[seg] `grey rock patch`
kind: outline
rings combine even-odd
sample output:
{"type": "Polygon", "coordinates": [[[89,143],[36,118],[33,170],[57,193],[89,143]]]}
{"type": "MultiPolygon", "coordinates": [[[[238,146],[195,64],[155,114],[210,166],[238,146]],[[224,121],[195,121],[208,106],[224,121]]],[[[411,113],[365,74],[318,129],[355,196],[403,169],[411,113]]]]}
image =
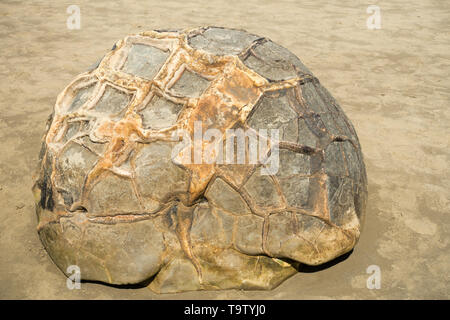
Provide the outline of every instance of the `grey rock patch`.
{"type": "Polygon", "coordinates": [[[196,49],[201,49],[217,55],[236,55],[244,51],[251,43],[260,37],[250,34],[244,31],[240,30],[228,29],[212,27],[204,32],[189,39],[189,44],[196,49]]]}
{"type": "Polygon", "coordinates": [[[195,244],[209,243],[216,247],[223,247],[220,235],[221,231],[221,227],[220,222],[216,216],[212,214],[210,207],[197,207],[194,211],[194,215],[192,225],[190,231],[190,238],[192,243],[195,244]]]}
{"type": "Polygon", "coordinates": [[[262,247],[262,235],[263,223],[264,219],[260,217],[253,215],[248,215],[246,216],[241,216],[236,219],[236,230],[235,247],[242,252],[248,254],[253,255],[264,254],[262,247]]]}
{"type": "Polygon", "coordinates": [[[59,187],[68,193],[67,197],[71,197],[72,200],[68,202],[74,202],[78,200],[81,194],[81,189],[83,186],[85,178],[97,159],[96,156],[85,148],[73,142],[71,142],[63,153],[59,158],[56,165],[57,169],[60,173],[58,176],[57,183],[59,187]]]}
{"type": "Polygon", "coordinates": [[[269,176],[265,175],[261,175],[260,168],[254,172],[245,185],[246,190],[254,200],[258,206],[264,207],[271,206],[276,207],[280,205],[281,200],[277,192],[273,182],[269,176]]]}
{"type": "Polygon", "coordinates": [[[179,193],[183,193],[187,192],[188,178],[186,171],[174,164],[171,160],[171,155],[173,144],[161,142],[155,142],[144,146],[135,161],[136,165],[136,179],[142,196],[153,198],[159,201],[163,201],[171,195],[173,196],[179,193]]]}
{"type": "Polygon", "coordinates": [[[116,89],[110,86],[106,86],[106,88],[99,102],[96,104],[95,109],[98,113],[99,112],[106,114],[116,114],[123,110],[128,104],[130,100],[130,98],[126,93],[116,89]]]}
{"type": "Polygon", "coordinates": [[[297,77],[299,72],[302,74],[311,74],[311,73],[296,56],[286,49],[271,41],[267,41],[253,49],[255,55],[251,55],[243,62],[246,66],[268,79],[275,81],[284,80],[297,77]]]}
{"type": "Polygon", "coordinates": [[[312,82],[307,82],[302,85],[301,86],[301,90],[304,100],[307,104],[308,108],[316,113],[322,113],[328,111],[328,109],[321,97],[318,93],[315,84],[312,82]]]}
{"type": "Polygon", "coordinates": [[[205,197],[212,203],[221,208],[234,213],[235,214],[247,214],[251,212],[248,207],[238,192],[221,179],[217,178],[212,184],[205,194],[205,197]]]}
{"type": "Polygon", "coordinates": [[[80,124],[79,122],[76,122],[72,123],[68,123],[67,126],[67,130],[63,137],[62,136],[61,142],[64,143],[68,142],[70,140],[79,132],[80,128],[80,124]]]}
{"type": "Polygon", "coordinates": [[[342,144],[341,142],[333,142],[328,145],[325,151],[325,169],[327,174],[337,176],[344,176],[347,174],[346,169],[346,165],[345,160],[343,155],[342,144]]]}
{"type": "Polygon", "coordinates": [[[279,152],[279,169],[276,175],[279,177],[283,177],[300,174],[303,175],[307,175],[311,173],[310,156],[301,153],[297,153],[289,150],[281,149],[279,152]]]}
{"type": "Polygon", "coordinates": [[[193,97],[195,98],[200,97],[209,85],[209,81],[196,74],[193,72],[186,69],[183,73],[181,77],[175,84],[171,89],[177,96],[193,97]]]}
{"type": "MultiPolygon", "coordinates": [[[[279,97],[264,96],[255,108],[256,109],[247,121],[250,126],[257,131],[260,129],[268,130],[273,129],[280,129],[279,138],[286,141],[296,143],[298,135],[297,136],[296,128],[297,114],[290,107],[286,95],[283,95],[279,97]]],[[[270,139],[270,130],[267,133],[270,139]]]]}
{"type": "Polygon", "coordinates": [[[68,112],[74,112],[78,110],[83,104],[87,102],[87,101],[91,96],[95,87],[93,84],[86,87],[79,89],[67,111],[68,112]]]}
{"type": "Polygon", "coordinates": [[[347,167],[349,172],[349,176],[357,183],[362,183],[362,179],[363,179],[361,172],[362,170],[360,162],[360,157],[361,159],[362,155],[358,153],[358,151],[353,145],[350,141],[343,141],[342,144],[346,161],[347,167]]]}
{"type": "Polygon", "coordinates": [[[303,208],[307,207],[309,198],[309,189],[310,179],[301,177],[292,176],[280,179],[280,184],[287,201],[290,206],[299,208],[303,208]]]}
{"type": "MultiPolygon", "coordinates": [[[[355,218],[355,209],[353,193],[353,181],[348,178],[339,178],[337,188],[329,188],[330,191],[335,191],[331,194],[329,194],[329,202],[330,218],[332,222],[339,226],[342,226],[347,224],[351,224],[355,218]]],[[[327,184],[329,183],[327,180],[327,184]]]]}
{"type": "Polygon", "coordinates": [[[139,112],[142,118],[144,128],[160,129],[171,126],[171,125],[175,124],[179,114],[182,108],[182,105],[176,104],[162,97],[154,96],[144,109],[139,112]]]}
{"type": "Polygon", "coordinates": [[[154,78],[167,59],[170,54],[154,47],[141,44],[134,44],[131,48],[126,61],[122,69],[125,72],[131,74],[150,80],[154,78]]]}
{"type": "Polygon", "coordinates": [[[107,173],[107,176],[100,180],[93,188],[89,195],[89,203],[90,205],[88,209],[89,213],[93,215],[112,215],[122,213],[140,212],[139,202],[133,191],[131,182],[129,179],[120,177],[111,173],[107,173]]]}
{"type": "Polygon", "coordinates": [[[316,135],[314,135],[308,127],[307,122],[303,119],[299,119],[298,126],[298,131],[299,129],[298,136],[298,144],[314,148],[318,146],[318,142],[319,140],[316,135]]]}

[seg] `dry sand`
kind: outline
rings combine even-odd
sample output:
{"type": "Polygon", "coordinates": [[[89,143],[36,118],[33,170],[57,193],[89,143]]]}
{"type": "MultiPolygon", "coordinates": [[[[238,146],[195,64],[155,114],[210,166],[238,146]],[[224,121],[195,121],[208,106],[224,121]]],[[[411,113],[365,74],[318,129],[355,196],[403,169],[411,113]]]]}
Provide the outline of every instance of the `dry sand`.
{"type": "Polygon", "coordinates": [[[274,299],[335,298],[339,299],[418,298],[450,298],[449,214],[450,210],[449,142],[450,62],[449,40],[450,20],[450,2],[437,0],[389,1],[375,1],[381,7],[381,30],[368,30],[366,9],[373,1],[303,1],[233,1],[76,1],[81,10],[81,30],[68,30],[66,25],[68,1],[2,1],[0,5],[0,72],[1,76],[0,97],[0,299],[100,299],[111,298],[214,299],[237,298],[274,299]],[[153,294],[148,288],[124,289],[84,282],[80,290],[67,290],[65,278],[46,253],[37,236],[33,198],[30,189],[46,119],[51,112],[57,95],[76,75],[82,72],[112,47],[114,42],[130,33],[168,27],[191,27],[200,25],[215,25],[240,28],[268,37],[296,53],[337,99],[355,126],[362,145],[369,178],[369,196],[366,224],[359,244],[348,258],[326,268],[307,269],[289,279],[273,291],[217,291],[162,295],[153,294]],[[381,289],[366,288],[367,267],[375,264],[381,269],[381,289]]]}

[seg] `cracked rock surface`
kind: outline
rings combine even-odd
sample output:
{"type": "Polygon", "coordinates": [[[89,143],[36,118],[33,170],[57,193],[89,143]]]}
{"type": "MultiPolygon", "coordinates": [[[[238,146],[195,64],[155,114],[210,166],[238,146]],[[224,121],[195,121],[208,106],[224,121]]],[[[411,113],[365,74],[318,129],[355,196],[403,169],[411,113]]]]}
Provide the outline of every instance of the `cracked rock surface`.
{"type": "MultiPolygon", "coordinates": [[[[78,76],[59,95],[44,135],[37,178],[34,186],[39,236],[50,256],[64,273],[69,265],[80,266],[82,279],[117,284],[134,284],[148,281],[151,289],[162,293],[209,289],[271,289],[295,273],[299,263],[311,265],[322,264],[350,251],[358,240],[363,221],[367,194],[367,179],[360,146],[355,130],[336,101],[296,56],[268,39],[237,30],[213,27],[179,31],[152,31],[129,36],[117,43],[95,68],[78,76]],[[237,128],[257,133],[262,129],[279,129],[277,145],[267,136],[268,144],[279,148],[279,167],[277,173],[263,175],[264,164],[191,163],[175,161],[172,156],[176,144],[175,133],[182,130],[192,136],[199,120],[202,130],[215,129],[225,138],[226,129],[237,128]]],[[[207,140],[201,146],[203,151],[211,147],[207,140]]],[[[193,151],[188,147],[181,152],[193,151]]]]}

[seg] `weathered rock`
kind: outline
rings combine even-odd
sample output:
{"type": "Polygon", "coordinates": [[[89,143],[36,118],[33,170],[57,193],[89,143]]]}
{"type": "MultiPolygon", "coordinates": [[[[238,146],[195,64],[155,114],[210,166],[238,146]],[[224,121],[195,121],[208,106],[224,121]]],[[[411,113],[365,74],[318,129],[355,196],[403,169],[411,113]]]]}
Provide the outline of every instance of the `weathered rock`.
{"type": "Polygon", "coordinates": [[[69,265],[79,265],[82,279],[117,284],[133,284],[151,280],[149,286],[155,292],[174,292],[208,289],[271,289],[296,272],[299,263],[319,265],[351,250],[358,240],[363,219],[367,194],[367,180],[360,146],[354,128],[335,100],[295,55],[269,40],[240,30],[207,27],[183,31],[153,31],[127,37],[116,44],[94,69],[80,75],[59,95],[44,138],[34,190],[40,239],[53,260],[65,274],[69,265]],[[227,136],[227,129],[241,129],[265,143],[266,149],[252,149],[250,135],[244,146],[244,163],[234,163],[239,154],[230,155],[231,162],[205,161],[205,154],[228,156],[239,147],[239,137],[227,136]],[[199,122],[204,138],[200,145],[180,144],[180,130],[193,139],[199,122]],[[261,130],[278,130],[279,137],[263,134],[261,130]],[[259,156],[257,164],[249,160],[255,151],[259,156]],[[269,165],[275,163],[279,170],[267,172],[269,165]],[[198,150],[204,158],[195,160],[198,150]]]}

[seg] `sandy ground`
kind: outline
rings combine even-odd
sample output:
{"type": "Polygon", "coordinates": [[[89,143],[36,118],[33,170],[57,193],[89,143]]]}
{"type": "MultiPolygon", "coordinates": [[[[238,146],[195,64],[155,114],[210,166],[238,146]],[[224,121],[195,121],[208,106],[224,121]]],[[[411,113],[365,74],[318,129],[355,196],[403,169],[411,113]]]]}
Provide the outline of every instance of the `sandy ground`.
{"type": "Polygon", "coordinates": [[[66,25],[68,1],[2,1],[0,5],[0,78],[0,299],[134,299],[312,299],[368,299],[450,298],[449,216],[450,212],[449,138],[450,66],[450,4],[444,0],[376,1],[381,10],[381,30],[368,30],[366,9],[372,1],[302,1],[233,1],[76,1],[81,10],[81,30],[68,30],[66,25]],[[216,291],[163,295],[154,294],[147,288],[127,289],[83,282],[81,290],[67,290],[66,279],[49,258],[38,239],[31,185],[46,119],[50,113],[58,93],[78,74],[82,72],[112,47],[114,42],[130,33],[168,27],[191,27],[199,25],[215,25],[240,28],[268,37],[296,53],[337,99],[354,124],[362,145],[369,178],[369,198],[366,223],[360,242],[348,258],[326,268],[307,269],[289,279],[273,291],[216,291]],[[381,289],[367,289],[367,267],[377,264],[381,271],[381,289]]]}

